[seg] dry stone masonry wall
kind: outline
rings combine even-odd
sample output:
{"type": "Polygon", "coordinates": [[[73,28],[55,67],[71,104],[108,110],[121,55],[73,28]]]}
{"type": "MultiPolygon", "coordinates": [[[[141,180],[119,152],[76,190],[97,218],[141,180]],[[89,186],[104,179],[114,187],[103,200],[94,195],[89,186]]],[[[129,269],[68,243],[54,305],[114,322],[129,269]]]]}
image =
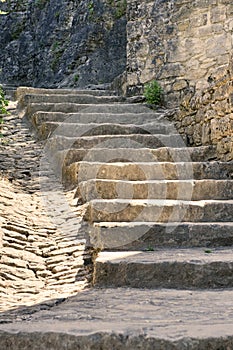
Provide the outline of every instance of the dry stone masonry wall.
{"type": "Polygon", "coordinates": [[[127,32],[128,36],[127,57],[127,89],[129,93],[141,87],[147,82],[154,78],[160,81],[168,95],[166,102],[173,105],[180,100],[183,93],[188,89],[201,90],[207,87],[212,75],[217,69],[228,65],[232,46],[231,38],[233,22],[233,5],[230,1],[222,0],[200,0],[192,1],[188,0],[166,1],[160,0],[150,1],[128,0],[128,13],[127,32]]]}
{"type": "Polygon", "coordinates": [[[216,149],[218,158],[223,160],[228,161],[233,159],[233,99],[233,78],[232,64],[226,69],[219,69],[219,71],[212,75],[212,81],[209,85],[209,87],[196,94],[192,97],[188,94],[182,101],[180,110],[176,115],[176,126],[180,133],[187,135],[187,138],[189,145],[207,145],[211,144],[216,145],[216,149]]]}
{"type": "Polygon", "coordinates": [[[181,110],[175,117],[177,128],[182,134],[186,134],[190,145],[203,145],[212,144],[217,145],[217,156],[224,160],[233,160],[232,150],[232,59],[231,55],[232,45],[233,11],[233,3],[225,0],[200,0],[192,1],[188,0],[166,1],[159,0],[153,1],[142,1],[128,0],[128,15],[127,32],[128,36],[127,57],[127,76],[124,90],[129,94],[142,91],[144,84],[153,79],[158,80],[164,88],[166,105],[172,107],[181,105],[181,110]]]}

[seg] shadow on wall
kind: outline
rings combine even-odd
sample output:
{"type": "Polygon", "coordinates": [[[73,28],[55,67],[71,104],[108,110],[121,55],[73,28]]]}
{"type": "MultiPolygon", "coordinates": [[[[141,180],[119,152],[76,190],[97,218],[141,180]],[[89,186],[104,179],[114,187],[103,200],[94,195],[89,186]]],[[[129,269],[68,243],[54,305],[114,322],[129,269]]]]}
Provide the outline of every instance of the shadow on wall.
{"type": "Polygon", "coordinates": [[[126,1],[120,0],[118,7],[114,6],[111,0],[97,0],[73,1],[59,0],[55,3],[50,0],[37,0],[35,1],[14,1],[0,6],[5,10],[6,14],[2,15],[0,27],[1,32],[0,45],[5,48],[0,53],[0,82],[6,84],[47,87],[67,86],[74,87],[84,87],[90,84],[97,84],[110,83],[126,69],[126,1]]]}

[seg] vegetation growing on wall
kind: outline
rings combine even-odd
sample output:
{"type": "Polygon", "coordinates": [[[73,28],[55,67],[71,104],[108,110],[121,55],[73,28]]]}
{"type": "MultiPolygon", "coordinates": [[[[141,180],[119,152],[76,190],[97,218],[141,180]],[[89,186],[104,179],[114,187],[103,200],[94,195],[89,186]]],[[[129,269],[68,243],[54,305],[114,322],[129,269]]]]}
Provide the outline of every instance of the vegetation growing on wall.
{"type": "Polygon", "coordinates": [[[7,110],[6,108],[8,105],[8,100],[6,100],[5,95],[5,93],[2,87],[0,85],[0,114],[7,114],[7,110]]]}
{"type": "Polygon", "coordinates": [[[120,18],[126,14],[127,2],[127,0],[107,0],[107,4],[112,7],[114,8],[115,14],[114,12],[115,18],[119,19],[120,18]]]}
{"type": "Polygon", "coordinates": [[[163,91],[161,87],[157,81],[155,80],[148,83],[146,84],[144,88],[144,95],[146,99],[146,102],[153,105],[159,105],[162,101],[162,97],[163,91]]]}
{"type": "Polygon", "coordinates": [[[2,87],[0,85],[0,137],[2,137],[1,130],[1,126],[3,123],[3,115],[8,113],[6,108],[8,105],[8,100],[6,100],[5,95],[5,93],[2,87]]]}

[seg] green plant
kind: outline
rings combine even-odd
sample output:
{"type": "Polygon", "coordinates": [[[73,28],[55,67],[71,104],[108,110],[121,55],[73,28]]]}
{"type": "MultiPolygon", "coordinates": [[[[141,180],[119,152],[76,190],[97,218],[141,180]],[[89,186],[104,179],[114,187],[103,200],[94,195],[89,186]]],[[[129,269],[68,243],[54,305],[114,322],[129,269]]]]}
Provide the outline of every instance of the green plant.
{"type": "Polygon", "coordinates": [[[144,88],[144,94],[147,103],[155,105],[159,105],[162,101],[162,97],[163,91],[161,87],[157,81],[155,80],[146,84],[144,88]]]}
{"type": "Polygon", "coordinates": [[[126,15],[127,4],[127,0],[107,0],[107,2],[108,6],[112,7],[114,11],[114,17],[115,19],[119,19],[124,16],[126,15]]]}
{"type": "Polygon", "coordinates": [[[6,107],[8,106],[9,102],[10,101],[6,100],[5,95],[5,93],[2,87],[0,85],[0,114],[6,114],[8,113],[6,107]]]}
{"type": "Polygon", "coordinates": [[[144,250],[148,252],[155,251],[154,247],[151,246],[151,245],[147,245],[149,246],[144,250]]]}
{"type": "Polygon", "coordinates": [[[94,4],[92,0],[88,5],[88,9],[91,16],[94,12],[94,4]]]}
{"type": "Polygon", "coordinates": [[[2,137],[1,130],[1,123],[2,125],[4,121],[3,119],[3,115],[8,114],[6,107],[7,107],[9,103],[7,99],[6,101],[5,94],[5,93],[2,87],[0,85],[0,137],[2,137]]]}
{"type": "Polygon", "coordinates": [[[116,11],[115,15],[117,19],[119,19],[125,15],[126,15],[127,3],[127,1],[126,0],[122,0],[117,2],[116,11]]]}
{"type": "Polygon", "coordinates": [[[55,71],[64,52],[64,48],[60,45],[62,45],[62,43],[58,41],[56,41],[52,44],[51,48],[52,54],[52,59],[53,57],[51,64],[51,69],[55,71]]]}
{"type": "Polygon", "coordinates": [[[77,83],[79,79],[79,75],[77,74],[75,74],[73,78],[74,82],[77,83]]]}

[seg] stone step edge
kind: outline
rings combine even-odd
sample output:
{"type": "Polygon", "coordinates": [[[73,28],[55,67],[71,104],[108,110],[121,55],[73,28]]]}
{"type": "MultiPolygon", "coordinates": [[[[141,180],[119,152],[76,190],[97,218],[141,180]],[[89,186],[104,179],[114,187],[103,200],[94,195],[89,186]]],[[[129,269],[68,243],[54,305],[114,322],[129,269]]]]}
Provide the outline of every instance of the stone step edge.
{"type": "MultiPolygon", "coordinates": [[[[98,110],[103,108],[105,110],[107,109],[108,112],[101,111],[101,113],[108,113],[110,108],[114,107],[114,109],[119,107],[125,110],[122,112],[116,111],[120,114],[128,113],[130,109],[130,113],[136,114],[140,113],[151,114],[151,109],[145,104],[141,104],[129,103],[125,102],[101,103],[72,103],[68,102],[56,103],[45,103],[47,102],[37,103],[31,102],[27,103],[25,110],[25,116],[33,115],[37,112],[50,112],[48,111],[59,113],[68,114],[84,113],[85,111],[89,113],[95,113],[97,109],[98,110]],[[77,108],[81,110],[77,110],[68,112],[59,110],[62,107],[72,107],[72,109],[77,108]],[[57,110],[53,110],[55,106],[57,110]],[[42,107],[42,109],[39,108],[42,107]],[[94,112],[93,111],[94,108],[94,112]]],[[[19,104],[19,110],[21,105],[19,104]]],[[[115,114],[114,112],[111,113],[115,114]]]]}
{"type": "Polygon", "coordinates": [[[228,204],[233,205],[233,199],[227,200],[216,200],[212,199],[204,200],[206,199],[196,201],[188,200],[183,200],[163,199],[123,199],[117,198],[119,199],[94,199],[89,202],[90,203],[104,203],[108,204],[113,203],[120,203],[124,204],[129,203],[132,205],[139,205],[148,204],[153,205],[153,204],[157,205],[161,205],[163,206],[167,203],[168,205],[185,204],[189,203],[191,205],[197,205],[202,207],[206,204],[228,204]]]}
{"type": "Polygon", "coordinates": [[[208,289],[233,288],[233,277],[232,273],[233,265],[233,249],[213,249],[211,252],[205,248],[175,249],[158,249],[148,252],[134,251],[100,252],[95,262],[93,281],[93,286],[104,287],[113,287],[153,288],[200,289],[210,290],[208,289]]]}
{"type": "Polygon", "coordinates": [[[131,180],[123,179],[116,180],[118,179],[102,178],[94,178],[96,179],[92,179],[84,180],[79,182],[79,185],[82,184],[90,183],[98,181],[98,182],[109,183],[119,183],[140,184],[161,184],[172,183],[177,184],[181,183],[190,184],[190,183],[194,185],[197,183],[199,184],[210,183],[212,182],[217,184],[226,183],[232,183],[233,186],[233,179],[173,179],[161,179],[155,180],[157,179],[147,180],[131,180]]]}
{"type": "Polygon", "coordinates": [[[125,228],[132,227],[149,226],[153,228],[154,226],[173,227],[189,225],[198,227],[199,226],[207,226],[205,227],[214,226],[224,227],[227,226],[232,227],[232,236],[233,234],[233,221],[231,222],[187,222],[189,221],[183,222],[171,222],[167,223],[161,222],[145,221],[139,222],[141,221],[133,221],[129,222],[125,221],[119,222],[105,222],[101,221],[103,222],[94,222],[92,226],[94,227],[111,228],[125,228]]]}
{"type": "Polygon", "coordinates": [[[104,251],[153,251],[157,249],[189,248],[202,247],[206,247],[210,253],[213,247],[233,247],[233,222],[176,222],[172,223],[154,222],[130,222],[95,222],[91,223],[85,222],[82,223],[82,230],[86,232],[87,238],[86,245],[90,247],[104,251]]]}
{"type": "MultiPolygon", "coordinates": [[[[98,123],[92,122],[88,123],[76,122],[67,120],[59,122],[60,121],[51,121],[47,120],[49,121],[45,121],[41,124],[38,126],[47,125],[54,125],[63,126],[70,125],[80,127],[84,126],[93,127],[111,126],[125,128],[138,128],[142,129],[148,126],[157,127],[162,127],[160,128],[166,127],[174,129],[175,132],[176,130],[176,134],[178,134],[177,130],[167,123],[162,123],[159,121],[155,120],[148,122],[147,120],[145,124],[135,124],[129,123],[125,124],[121,124],[117,122],[111,122],[113,123],[107,122],[102,122],[98,123]]],[[[148,133],[149,134],[149,130],[146,130],[148,133]]]]}
{"type": "Polygon", "coordinates": [[[95,261],[103,263],[110,262],[113,264],[117,264],[121,261],[126,261],[133,263],[138,262],[144,264],[160,262],[165,261],[180,261],[189,262],[194,264],[203,262],[207,261],[208,262],[212,261],[221,262],[233,262],[233,246],[231,249],[227,248],[219,248],[213,247],[211,252],[207,252],[205,247],[200,247],[196,248],[159,248],[152,252],[134,251],[126,252],[128,251],[110,251],[104,252],[106,251],[99,252],[97,257],[95,261]],[[194,261],[192,258],[194,253],[196,257],[194,261]]]}
{"type": "Polygon", "coordinates": [[[200,200],[196,201],[174,200],[166,199],[162,200],[146,199],[113,199],[109,200],[95,199],[87,202],[87,209],[84,216],[84,220],[89,222],[116,221],[150,221],[154,222],[156,220],[166,222],[188,221],[201,222],[217,221],[228,222],[232,219],[233,200],[200,200]]]}
{"type": "MultiPolygon", "coordinates": [[[[58,317],[54,318],[54,314],[49,316],[45,319],[33,306],[25,309],[17,323],[0,324],[0,348],[6,350],[19,350],[23,348],[38,349],[38,344],[42,344],[46,350],[53,344],[59,344],[59,350],[70,350],[76,348],[93,348],[107,350],[112,349],[113,345],[118,349],[128,349],[133,350],[138,349],[157,350],[168,349],[180,350],[193,349],[233,349],[233,336],[232,323],[230,311],[233,292],[228,290],[214,291],[201,291],[185,290],[187,291],[160,289],[153,290],[137,289],[139,290],[125,288],[113,289],[94,289],[85,291],[72,298],[66,300],[64,310],[62,304],[56,307],[58,317]],[[77,309],[81,317],[72,319],[72,312],[77,309]]],[[[44,305],[45,311],[48,305],[44,305]]]]}
{"type": "Polygon", "coordinates": [[[96,95],[85,93],[87,94],[48,94],[50,95],[44,94],[46,95],[40,94],[25,94],[17,99],[18,101],[18,109],[22,109],[26,107],[27,105],[38,104],[64,104],[88,104],[88,103],[92,104],[92,98],[93,100],[93,104],[97,104],[101,103],[102,100],[102,104],[116,103],[120,103],[123,104],[127,103],[127,99],[126,98],[121,96],[107,95],[96,95]],[[76,99],[80,101],[71,101],[65,102],[67,101],[61,102],[55,100],[59,99],[62,101],[63,97],[64,99],[70,97],[73,99],[78,98],[76,99]],[[54,99],[50,102],[49,99],[54,99]]]}
{"type": "Polygon", "coordinates": [[[200,200],[229,200],[233,198],[233,180],[212,180],[208,179],[202,180],[144,180],[122,180],[100,179],[96,179],[82,180],[78,184],[74,197],[87,201],[93,199],[108,199],[121,198],[122,192],[118,193],[119,190],[124,191],[123,199],[158,199],[164,199],[162,200],[170,199],[191,200],[195,201],[200,200]]]}
{"type": "MultiPolygon", "coordinates": [[[[134,161],[130,162],[118,162],[120,161],[112,162],[107,162],[91,161],[87,161],[83,160],[81,161],[75,162],[70,165],[76,164],[85,165],[85,164],[90,165],[88,164],[95,165],[114,166],[125,167],[123,166],[134,165],[140,165],[151,166],[155,165],[159,166],[163,164],[168,164],[181,166],[185,165],[189,166],[192,164],[201,164],[199,165],[206,164],[217,164],[215,165],[222,164],[229,164],[229,162],[212,161],[208,161],[202,162],[197,161],[191,162],[193,161],[185,162],[181,161],[181,162],[161,161],[155,162],[157,161],[147,162],[134,161]]],[[[91,149],[86,151],[91,152],[92,148],[91,149]]]]}
{"type": "MultiPolygon", "coordinates": [[[[102,155],[108,154],[108,157],[112,153],[117,156],[124,157],[129,152],[130,156],[134,155],[133,159],[140,154],[141,157],[144,154],[151,156],[149,157],[160,162],[169,162],[173,161],[192,162],[208,162],[212,161],[217,160],[216,153],[216,147],[208,146],[204,146],[202,147],[195,147],[189,148],[187,147],[179,148],[166,147],[150,148],[101,148],[95,147],[91,148],[91,153],[93,156],[93,160],[98,159],[101,155],[101,161],[105,161],[106,157],[102,155]]],[[[64,163],[63,165],[68,166],[76,162],[79,162],[88,158],[88,154],[90,150],[85,148],[70,148],[59,150],[56,153],[57,161],[64,163]]]]}
{"type": "Polygon", "coordinates": [[[90,93],[99,95],[110,94],[114,96],[118,96],[114,90],[98,89],[71,89],[53,88],[55,89],[47,88],[38,88],[19,86],[21,87],[15,87],[17,100],[18,99],[27,94],[31,94],[35,95],[40,94],[44,94],[48,95],[53,94],[59,95],[74,94],[83,94],[90,93]]]}

